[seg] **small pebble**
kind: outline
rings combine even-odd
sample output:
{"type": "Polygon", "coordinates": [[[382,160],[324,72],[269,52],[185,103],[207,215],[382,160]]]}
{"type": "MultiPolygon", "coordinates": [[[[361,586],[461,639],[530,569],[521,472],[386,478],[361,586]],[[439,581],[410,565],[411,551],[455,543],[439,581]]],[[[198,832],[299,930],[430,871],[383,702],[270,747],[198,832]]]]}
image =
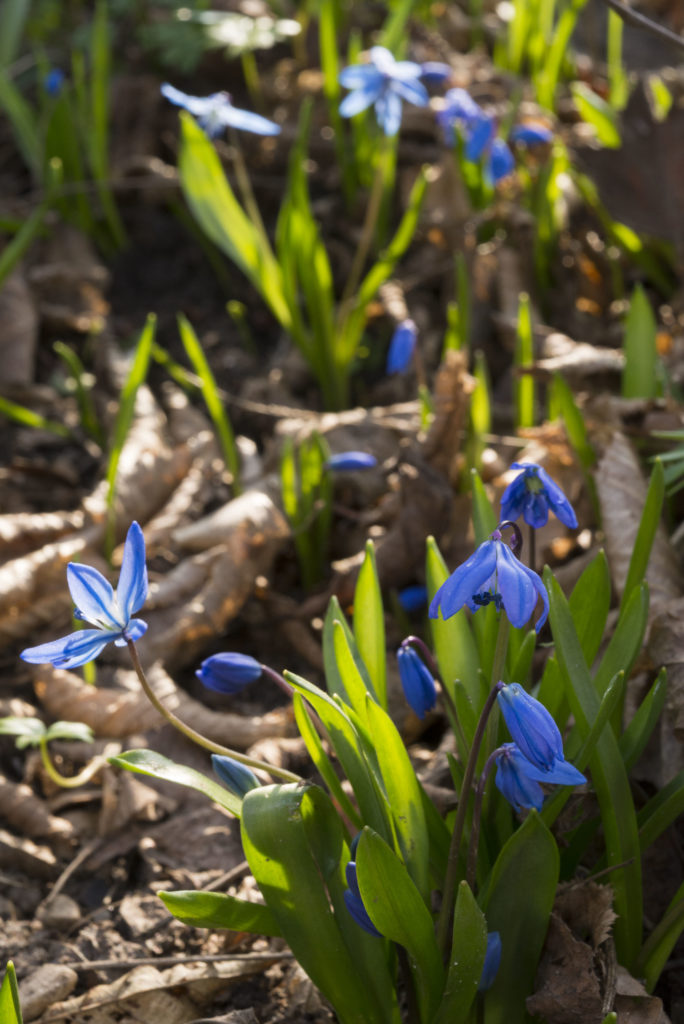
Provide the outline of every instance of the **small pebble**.
{"type": "Polygon", "coordinates": [[[26,1024],[40,1017],[46,1009],[68,997],[75,988],[78,978],[77,972],[65,965],[45,964],[20,981],[20,993],[23,1019],[26,1024]]]}
{"type": "Polygon", "coordinates": [[[59,930],[66,930],[80,921],[82,915],[79,905],[70,897],[60,892],[54,898],[49,898],[38,908],[37,915],[44,925],[59,930]]]}

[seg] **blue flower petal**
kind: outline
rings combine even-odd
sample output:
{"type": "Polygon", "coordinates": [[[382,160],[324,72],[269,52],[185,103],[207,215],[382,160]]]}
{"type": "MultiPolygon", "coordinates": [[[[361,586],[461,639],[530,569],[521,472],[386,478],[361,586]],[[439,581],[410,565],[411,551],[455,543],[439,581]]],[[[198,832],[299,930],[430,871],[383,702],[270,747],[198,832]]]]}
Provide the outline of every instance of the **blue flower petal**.
{"type": "Polygon", "coordinates": [[[511,131],[510,135],[511,141],[527,146],[533,146],[546,144],[552,141],[553,137],[553,133],[550,128],[538,122],[528,122],[517,126],[511,131]]]}
{"type": "Polygon", "coordinates": [[[552,716],[545,706],[529,694],[518,683],[502,686],[497,696],[497,700],[507,726],[515,743],[527,759],[540,769],[547,772],[551,769],[556,759],[563,759],[563,747],[561,734],[552,716]]]}
{"type": "Polygon", "coordinates": [[[549,504],[552,510],[561,523],[572,529],[576,529],[578,524],[576,516],[573,508],[563,491],[549,475],[543,467],[539,466],[537,472],[539,479],[544,486],[549,504]]]}
{"type": "Polygon", "coordinates": [[[393,76],[397,63],[392,53],[386,48],[382,46],[373,46],[369,52],[370,61],[381,74],[388,76],[393,76]]]}
{"type": "Polygon", "coordinates": [[[497,567],[497,541],[489,540],[480,545],[469,559],[454,571],[438,590],[431,602],[428,613],[430,618],[438,618],[440,611],[444,620],[459,611],[473,596],[482,590],[482,586],[492,575],[497,567]]]}
{"type": "Polygon", "coordinates": [[[495,139],[492,143],[489,162],[489,172],[493,181],[495,184],[512,174],[515,168],[515,161],[512,153],[506,143],[501,139],[495,139]]]}
{"type": "Polygon", "coordinates": [[[518,811],[524,808],[534,808],[540,811],[545,797],[543,791],[534,777],[531,777],[530,769],[535,770],[514,744],[504,744],[496,758],[497,771],[495,777],[495,784],[508,802],[518,811]]]}
{"type": "Polygon", "coordinates": [[[211,758],[213,770],[221,782],[232,792],[243,799],[247,792],[260,786],[258,779],[249,767],[230,757],[212,754],[211,758]]]}
{"type": "Polygon", "coordinates": [[[405,100],[417,106],[426,106],[429,102],[429,96],[425,88],[420,81],[414,79],[405,81],[393,80],[390,87],[390,91],[396,93],[405,100]]]}
{"type": "Polygon", "coordinates": [[[467,124],[477,122],[482,118],[483,114],[481,107],[474,101],[468,92],[461,88],[455,88],[448,91],[444,96],[445,106],[442,112],[446,117],[455,120],[463,121],[467,124]]]}
{"type": "Polygon", "coordinates": [[[147,598],[148,588],[144,535],[138,523],[134,520],[129,528],[125,543],[120,575],[116,595],[117,601],[125,622],[129,620],[133,614],[143,606],[147,598]]]}
{"type": "Polygon", "coordinates": [[[217,113],[221,123],[227,126],[265,136],[273,136],[279,134],[281,130],[280,126],[274,122],[258,114],[237,108],[231,104],[227,104],[217,113]]]}
{"type": "Polygon", "coordinates": [[[423,609],[427,603],[427,588],[421,584],[415,584],[402,588],[398,593],[398,600],[401,607],[406,613],[411,614],[423,609]]]}
{"type": "Polygon", "coordinates": [[[333,471],[349,471],[370,469],[376,467],[378,463],[376,457],[369,453],[361,451],[349,451],[334,454],[330,456],[326,463],[327,468],[333,471]]]}
{"type": "Polygon", "coordinates": [[[450,79],[452,74],[452,69],[450,65],[439,61],[429,61],[421,63],[420,67],[421,77],[430,84],[440,84],[450,79]]]}
{"type": "Polygon", "coordinates": [[[366,109],[372,104],[377,102],[382,92],[383,86],[381,82],[378,84],[369,84],[350,93],[340,102],[339,112],[342,117],[352,117],[366,109]]]}
{"type": "Polygon", "coordinates": [[[506,488],[502,494],[501,503],[501,520],[516,521],[523,513],[523,509],[529,493],[526,484],[525,478],[523,474],[519,474],[506,488]]]}
{"type": "Polygon", "coordinates": [[[499,969],[502,952],[502,945],[499,931],[487,933],[487,943],[485,957],[478,986],[478,992],[483,992],[488,990],[493,984],[499,969]]]}
{"type": "Polygon", "coordinates": [[[350,860],[345,867],[345,872],[348,888],[344,891],[343,895],[347,909],[356,922],[360,926],[370,934],[379,937],[383,937],[371,920],[363,903],[358,885],[355,861],[350,860]]]}
{"type": "Polygon", "coordinates": [[[50,663],[59,668],[71,668],[80,666],[94,659],[116,635],[99,629],[88,629],[78,631],[67,636],[36,647],[26,649],[20,655],[23,660],[31,664],[45,664],[50,663]]]}
{"type": "Polygon", "coordinates": [[[497,565],[497,571],[498,591],[501,595],[506,612],[512,624],[519,629],[529,621],[537,602],[537,595],[535,586],[526,569],[504,542],[499,542],[497,565]]]}
{"type": "Polygon", "coordinates": [[[401,124],[402,108],[401,98],[398,94],[390,90],[386,90],[375,102],[375,110],[378,123],[381,127],[385,135],[389,137],[394,136],[399,130],[401,124]]]}
{"type": "Polygon", "coordinates": [[[125,631],[125,640],[129,640],[136,641],[146,633],[149,625],[143,620],[134,618],[128,621],[125,631]]]}
{"type": "MultiPolygon", "coordinates": [[[[396,61],[391,71],[390,76],[395,83],[403,83],[416,82],[423,75],[422,66],[412,61],[396,61]]],[[[420,82],[418,83],[424,91],[424,88],[420,82]]]]}
{"type": "Polygon", "coordinates": [[[466,143],[465,150],[465,157],[468,161],[477,162],[489,144],[495,132],[495,122],[491,117],[480,110],[478,117],[471,123],[469,136],[466,143]]]}
{"type": "Polygon", "coordinates": [[[101,625],[105,628],[120,631],[125,625],[125,619],[121,618],[121,612],[112,587],[102,574],[93,567],[77,563],[69,563],[67,567],[67,581],[74,604],[79,611],[79,614],[92,623],[101,625]]]}
{"type": "Polygon", "coordinates": [[[372,64],[361,64],[357,65],[351,65],[341,70],[338,76],[339,83],[345,88],[352,89],[380,88],[383,81],[383,77],[380,71],[372,64]]]}
{"type": "Polygon", "coordinates": [[[223,95],[219,93],[204,97],[197,97],[186,94],[168,83],[163,83],[160,89],[163,96],[168,100],[178,106],[180,106],[187,110],[196,117],[203,117],[210,113],[216,106],[217,99],[223,95]]]}

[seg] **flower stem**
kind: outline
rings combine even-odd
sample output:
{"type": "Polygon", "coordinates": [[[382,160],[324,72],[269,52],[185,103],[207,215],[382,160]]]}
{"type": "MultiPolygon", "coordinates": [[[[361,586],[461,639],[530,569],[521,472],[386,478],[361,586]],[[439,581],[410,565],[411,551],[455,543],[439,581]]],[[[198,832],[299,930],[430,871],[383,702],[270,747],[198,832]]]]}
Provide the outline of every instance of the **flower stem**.
{"type": "Polygon", "coordinates": [[[445,958],[448,954],[447,943],[458,870],[460,848],[462,841],[468,804],[476,769],[478,757],[490,713],[494,705],[500,687],[497,682],[490,691],[477,724],[466,766],[451,840],[444,885],[442,903],[437,924],[437,942],[445,958]]]}
{"type": "Polygon", "coordinates": [[[391,156],[391,150],[390,139],[384,135],[378,156],[377,166],[360,239],[342,297],[340,305],[340,321],[346,320],[347,307],[355,295],[368,254],[372,245],[384,195],[385,181],[390,164],[391,156]]]}
{"type": "Polygon", "coordinates": [[[474,891],[477,863],[481,817],[485,788],[489,774],[495,762],[497,756],[502,748],[497,748],[487,759],[477,784],[474,801],[473,816],[468,853],[466,875],[466,880],[470,888],[474,891]]]}
{"type": "Polygon", "coordinates": [[[234,750],[215,743],[183,722],[171,711],[162,704],[154,693],[143,670],[134,641],[128,639],[127,644],[134,668],[146,695],[155,708],[168,722],[189,739],[198,745],[212,752],[229,757],[249,767],[259,769],[292,782],[302,782],[301,777],[285,769],[280,768],[250,757],[234,750]]]}
{"type": "Polygon", "coordinates": [[[529,553],[528,560],[529,568],[536,572],[535,564],[536,562],[536,531],[534,527],[530,525],[528,528],[528,537],[529,553]]]}
{"type": "Polygon", "coordinates": [[[46,772],[50,779],[62,788],[75,788],[88,782],[103,766],[107,765],[107,759],[99,755],[94,758],[75,776],[67,777],[62,775],[55,767],[49,753],[47,741],[42,736],[39,746],[42,762],[46,772]]]}
{"type": "Polygon", "coordinates": [[[461,725],[456,705],[441,676],[438,664],[432,653],[423,640],[415,635],[410,635],[403,641],[402,646],[409,644],[418,649],[422,656],[435,680],[439,684],[447,709],[448,714],[452,727],[457,735],[457,741],[464,758],[468,749],[468,743],[461,725]]]}

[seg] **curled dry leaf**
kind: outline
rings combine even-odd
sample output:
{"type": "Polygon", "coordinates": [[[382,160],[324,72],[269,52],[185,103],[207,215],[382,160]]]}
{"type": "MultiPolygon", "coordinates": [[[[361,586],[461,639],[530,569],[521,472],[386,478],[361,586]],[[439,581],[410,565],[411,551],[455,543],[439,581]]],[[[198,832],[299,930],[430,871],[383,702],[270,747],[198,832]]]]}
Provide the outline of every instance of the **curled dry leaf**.
{"type": "Polygon", "coordinates": [[[58,837],[69,838],[73,833],[73,827],[69,821],[51,814],[43,800],[35,794],[31,787],[22,783],[15,783],[0,775],[0,817],[22,834],[35,838],[53,838],[58,837]]]}
{"type": "Polygon", "coordinates": [[[542,346],[542,358],[536,361],[535,370],[546,375],[561,373],[570,385],[580,386],[590,378],[607,375],[613,378],[624,370],[624,353],[619,350],[596,346],[583,342],[577,342],[565,335],[558,332],[552,332],[544,340],[542,346]]]}
{"type": "MultiPolygon", "coordinates": [[[[160,728],[165,722],[141,691],[119,690],[99,686],[94,689],[73,673],[44,666],[37,669],[35,688],[42,705],[53,718],[84,722],[99,736],[119,739],[160,728]]],[[[216,742],[244,750],[260,739],[269,736],[285,736],[293,729],[288,714],[278,709],[261,716],[248,717],[209,709],[178,688],[159,663],[147,672],[150,684],[161,701],[188,725],[216,742]]]]}
{"type": "Polygon", "coordinates": [[[434,388],[434,399],[435,415],[422,448],[422,456],[433,468],[448,478],[452,478],[457,472],[456,458],[462,447],[463,433],[469,408],[470,397],[476,385],[474,378],[467,371],[467,363],[465,353],[458,351],[448,351],[437,373],[434,388]]]}
{"type": "Polygon", "coordinates": [[[590,946],[574,937],[570,927],[554,912],[551,917],[543,951],[537,973],[535,993],[525,1001],[529,1014],[543,1018],[549,1024],[600,1024],[605,1014],[599,979],[595,973],[594,952],[590,946]]]}

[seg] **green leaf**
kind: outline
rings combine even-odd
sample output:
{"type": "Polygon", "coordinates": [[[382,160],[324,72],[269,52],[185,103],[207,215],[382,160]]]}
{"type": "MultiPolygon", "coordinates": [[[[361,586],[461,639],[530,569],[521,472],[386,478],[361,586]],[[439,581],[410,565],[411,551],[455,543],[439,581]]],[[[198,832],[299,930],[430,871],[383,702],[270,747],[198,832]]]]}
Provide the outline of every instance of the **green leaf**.
{"type": "MultiPolygon", "coordinates": [[[[5,244],[0,255],[0,286],[6,279],[18,264],[32,243],[40,235],[49,208],[47,203],[42,203],[27,217],[11,240],[5,244]]],[[[66,437],[70,432],[61,425],[66,437]]]]}
{"type": "Polygon", "coordinates": [[[673,779],[653,797],[646,804],[640,811],[637,817],[637,821],[639,829],[639,837],[642,853],[684,812],[684,771],[680,771],[673,779]]]}
{"type": "Polygon", "coordinates": [[[65,740],[92,743],[94,739],[94,734],[92,728],[86,724],[81,722],[59,721],[50,725],[46,732],[45,737],[46,741],[58,740],[65,740]]]}
{"type": "Polygon", "coordinates": [[[30,10],[31,5],[30,0],[6,0],[0,7],[0,68],[4,68],[11,64],[17,56],[24,26],[30,10]]]}
{"type": "Polygon", "coordinates": [[[311,758],[316,768],[328,787],[333,798],[340,806],[344,814],[354,825],[359,830],[362,825],[361,818],[344,791],[340,781],[329,758],[325,752],[320,738],[315,728],[310,714],[300,693],[296,692],[293,695],[293,708],[297,726],[311,758]]]}
{"type": "Polygon", "coordinates": [[[536,812],[532,810],[521,826],[507,841],[499,853],[486,888],[483,906],[488,930],[500,932],[502,947],[501,963],[493,986],[484,996],[484,1024],[521,1024],[526,1021],[525,998],[533,992],[535,975],[553,906],[559,870],[559,857],[555,840],[536,812]]]}
{"type": "Polygon", "coordinates": [[[484,964],[487,942],[487,921],[466,882],[462,881],[459,885],[454,915],[453,938],[447,978],[443,998],[433,1024],[466,1024],[470,1008],[475,997],[484,964]]]}
{"type": "Polygon", "coordinates": [[[13,962],[8,961],[0,992],[0,1021],[4,1024],[23,1024],[16,975],[13,962]]]}
{"type": "Polygon", "coordinates": [[[333,645],[340,676],[351,705],[360,717],[365,718],[366,702],[366,695],[369,691],[355,660],[345,631],[341,622],[336,620],[333,624],[333,645]]]}
{"type": "Polygon", "coordinates": [[[174,916],[185,924],[197,927],[228,929],[270,936],[278,936],[282,934],[274,916],[266,905],[239,899],[227,894],[202,890],[169,892],[161,890],[158,894],[165,906],[174,916]]]}
{"type": "Polygon", "coordinates": [[[518,372],[515,378],[515,393],[516,419],[518,428],[526,428],[533,427],[535,423],[535,388],[534,377],[530,371],[534,362],[534,353],[533,332],[529,298],[527,294],[521,293],[519,297],[518,315],[514,364],[518,372]]]}
{"type": "Polygon", "coordinates": [[[652,471],[643,511],[633,548],[620,606],[622,612],[631,596],[633,589],[641,583],[645,576],[655,537],[661,518],[665,493],[664,472],[662,462],[656,458],[652,471]]]}
{"type": "Polygon", "coordinates": [[[143,749],[136,749],[108,759],[110,764],[143,775],[175,783],[198,791],[236,816],[240,817],[242,801],[231,792],[193,768],[178,764],[154,751],[143,749]]]}
{"type": "Polygon", "coordinates": [[[655,681],[630,722],[619,739],[619,748],[625,764],[626,770],[630,772],[642,754],[663,710],[667,693],[667,670],[663,667],[660,671],[655,681]]]}
{"type": "Polygon", "coordinates": [[[24,426],[46,431],[60,437],[67,438],[72,436],[70,429],[60,422],[49,420],[31,409],[0,396],[0,414],[24,426]]]}
{"type": "MultiPolygon", "coordinates": [[[[629,782],[613,731],[604,728],[590,763],[591,774],[599,802],[605,837],[608,866],[612,868],[611,880],[615,893],[615,908],[618,915],[615,932],[618,955],[626,965],[631,966],[641,945],[642,901],[641,863],[636,818],[629,782]]],[[[552,573],[547,569],[544,576],[550,602],[550,620],[567,697],[581,735],[587,736],[599,711],[600,699],[589,673],[566,600],[552,573]]]]}
{"type": "Polygon", "coordinates": [[[423,805],[423,794],[400,734],[388,714],[368,696],[366,710],[367,718],[389,804],[392,812],[402,857],[408,871],[425,900],[429,900],[429,843],[423,805]]]}
{"type": "Polygon", "coordinates": [[[621,144],[621,139],[617,124],[616,114],[609,104],[586,84],[582,82],[572,82],[571,90],[575,104],[582,118],[595,129],[598,140],[604,148],[619,148],[621,144]]]}
{"type": "Polygon", "coordinates": [[[40,180],[43,155],[41,139],[39,134],[37,121],[34,111],[4,71],[0,70],[0,108],[10,121],[12,126],[14,139],[26,164],[36,179],[40,180]]]}
{"type": "Polygon", "coordinates": [[[201,382],[201,391],[220,443],[226,465],[232,475],[233,494],[241,493],[240,480],[240,460],[231,423],[219,394],[213,373],[197,336],[192,326],[185,316],[181,314],[178,317],[179,332],[186,352],[201,382]]]}
{"type": "Polygon", "coordinates": [[[669,905],[663,917],[644,944],[635,966],[635,974],[644,979],[647,990],[652,992],[671,954],[673,949],[684,929],[684,882],[679,888],[675,896],[669,905]]]}
{"type": "Polygon", "coordinates": [[[268,906],[299,963],[332,1004],[343,1024],[384,1024],[387,1015],[376,993],[374,980],[351,955],[330,905],[328,886],[339,872],[343,849],[342,826],[326,794],[316,786],[288,784],[263,787],[250,791],[243,800],[242,835],[245,854],[253,874],[268,906]]]}
{"type": "Polygon", "coordinates": [[[474,468],[471,472],[472,509],[473,524],[476,544],[479,545],[486,541],[497,527],[498,519],[487,494],[483,483],[477,471],[474,468]]]}
{"type": "Polygon", "coordinates": [[[623,347],[625,362],[622,377],[622,395],[627,398],[656,398],[659,392],[658,379],[658,357],[656,344],[657,324],[652,308],[641,285],[637,285],[633,293],[625,323],[623,347]]]}
{"type": "Polygon", "coordinates": [[[46,734],[46,726],[40,719],[29,717],[22,717],[8,716],[0,719],[0,735],[10,735],[18,737],[16,745],[18,749],[23,749],[29,746],[37,746],[46,734]]]}
{"type": "Polygon", "coordinates": [[[430,1020],[439,1004],[444,982],[444,974],[435,935],[432,917],[415,885],[401,861],[380,836],[367,827],[363,829],[356,853],[357,878],[362,900],[373,923],[380,933],[403,946],[409,954],[409,962],[416,985],[417,997],[422,1010],[422,1019],[430,1020]]]}
{"type": "Polygon", "coordinates": [[[372,540],[367,540],[364,559],[358,576],[355,590],[353,623],[354,633],[359,652],[365,664],[374,687],[374,692],[381,707],[387,708],[386,656],[385,633],[383,605],[375,558],[375,550],[372,540]]]}
{"type": "Polygon", "coordinates": [[[344,647],[339,639],[335,640],[337,623],[342,628],[347,648],[351,655],[356,671],[350,674],[352,687],[355,683],[359,690],[357,675],[362,679],[363,689],[358,707],[362,707],[365,700],[365,691],[374,692],[368,671],[358,651],[353,633],[341,608],[337,597],[333,595],[329,603],[323,630],[323,649],[326,685],[330,694],[339,696],[345,703],[352,705],[338,661],[337,643],[341,652],[344,647]]]}
{"type": "Polygon", "coordinates": [[[632,591],[628,602],[623,606],[617,625],[594,678],[594,685],[599,695],[603,693],[609,681],[618,671],[623,670],[628,675],[641,649],[648,620],[649,595],[647,583],[643,583],[638,589],[632,591]]]}

